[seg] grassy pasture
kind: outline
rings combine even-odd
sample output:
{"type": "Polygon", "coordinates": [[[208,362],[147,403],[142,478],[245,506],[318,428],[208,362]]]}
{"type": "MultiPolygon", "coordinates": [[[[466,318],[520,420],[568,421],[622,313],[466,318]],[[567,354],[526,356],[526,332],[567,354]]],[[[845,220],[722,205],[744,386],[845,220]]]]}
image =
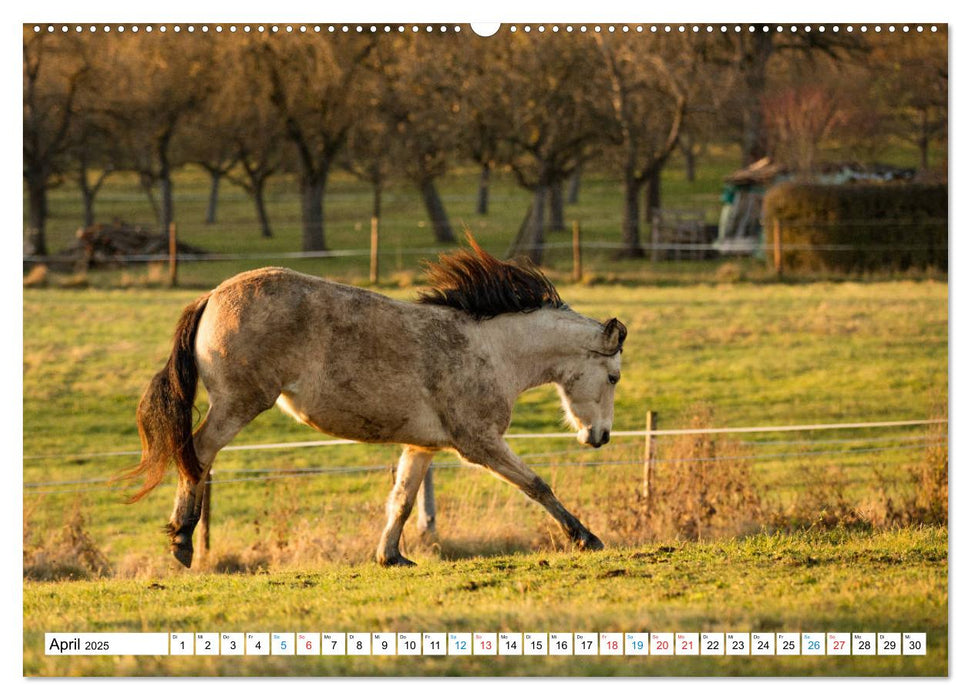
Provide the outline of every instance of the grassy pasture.
{"type": "MultiPolygon", "coordinates": [[[[397,452],[389,446],[221,453],[218,478],[250,480],[220,485],[214,496],[213,552],[197,569],[183,573],[167,553],[159,527],[168,515],[173,491],[169,481],[137,506],[127,506],[98,480],[135,461],[131,456],[88,458],[85,453],[137,449],[134,408],[141,390],[170,350],[170,332],[180,310],[197,292],[155,289],[25,290],[24,299],[24,456],[69,455],[24,460],[25,549],[55,556],[66,539],[99,552],[106,564],[105,577],[73,582],[25,580],[25,670],[30,674],[223,673],[395,673],[788,674],[939,674],[945,671],[947,530],[912,528],[882,533],[762,535],[756,523],[732,533],[749,539],[706,538],[700,545],[646,534],[635,525],[643,446],[638,438],[617,439],[600,451],[582,449],[570,440],[513,443],[562,498],[611,548],[593,556],[570,554],[544,513],[507,485],[468,468],[438,471],[440,549],[420,547],[409,525],[405,547],[422,565],[417,571],[385,573],[371,564],[390,478],[385,470],[269,480],[242,470],[391,465],[397,452]],[[45,630],[256,629],[391,629],[555,630],[560,624],[573,630],[676,629],[927,630],[933,651],[927,658],[851,660],[593,660],[569,666],[553,659],[527,665],[508,660],[384,661],[268,659],[257,662],[161,660],[54,660],[42,656],[38,642],[45,630]]],[[[793,424],[930,417],[947,398],[947,286],[935,280],[774,285],[561,285],[562,296],[583,314],[621,317],[630,327],[614,430],[641,429],[647,408],[659,411],[661,427],[680,427],[696,403],[711,405],[717,425],[793,424]]],[[[760,435],[758,440],[861,439],[860,443],[743,446],[755,454],[749,473],[767,508],[783,509],[818,492],[834,500],[838,494],[864,509],[882,494],[902,499],[913,486],[907,471],[924,457],[922,449],[868,451],[877,432],[833,435],[760,435]]],[[[552,389],[529,391],[517,405],[512,432],[560,430],[559,406],[552,389]]],[[[245,429],[235,444],[314,439],[313,433],[273,409],[245,429]]],[[[84,576],[84,570],[61,569],[49,561],[55,576],[84,576]]],[[[407,299],[415,290],[386,288],[387,293],[407,299]]],[[[922,430],[900,430],[891,434],[919,439],[922,430]]]]}
{"type": "Polygon", "coordinates": [[[41,675],[599,675],[612,676],[751,675],[914,676],[947,674],[947,533],[940,529],[916,529],[863,537],[840,532],[796,536],[760,536],[741,541],[622,548],[581,556],[564,553],[524,554],[425,564],[418,569],[386,571],[373,564],[270,573],[262,576],[182,575],[157,581],[131,580],[32,584],[25,592],[25,673],[41,675]],[[927,656],[867,657],[427,657],[224,657],[56,658],[41,655],[44,630],[100,631],[488,631],[926,631],[927,656]]]}
{"type": "MultiPolygon", "coordinates": [[[[273,255],[299,248],[298,200],[292,182],[277,180],[269,205],[277,237],[261,241],[248,199],[226,185],[216,226],[202,225],[207,183],[200,173],[186,168],[176,176],[177,218],[183,239],[215,252],[251,252],[258,260],[183,265],[180,290],[163,289],[157,270],[91,272],[82,288],[24,289],[24,672],[31,675],[259,674],[941,675],[947,673],[947,530],[920,526],[884,529],[855,524],[778,533],[763,516],[777,514],[879,515],[912,495],[913,469],[925,459],[924,429],[818,434],[762,434],[719,447],[749,456],[722,466],[745,468],[744,484],[758,494],[762,518],[747,513],[696,541],[643,527],[638,515],[643,444],[638,438],[616,439],[597,452],[560,439],[512,443],[569,507],[609,545],[603,553],[576,555],[565,545],[543,511],[509,486],[472,469],[440,468],[436,476],[441,545],[422,547],[408,526],[404,549],[422,565],[417,570],[385,572],[369,562],[380,530],[395,448],[358,446],[221,453],[214,502],[212,553],[187,573],[168,555],[160,528],[171,508],[171,479],[137,506],[128,506],[104,479],[136,461],[132,455],[90,457],[86,454],[138,449],[134,409],[141,391],[169,353],[172,329],[182,306],[235,271],[274,263],[357,284],[367,279],[367,257],[284,262],[273,255]],[[927,631],[928,657],[867,658],[669,659],[419,659],[58,659],[44,657],[40,643],[46,630],[320,631],[716,630],[927,631]],[[274,479],[262,471],[350,467],[375,469],[274,479]],[[895,448],[884,439],[916,441],[895,448]]],[[[707,405],[715,425],[759,425],[928,418],[946,407],[948,380],[948,286],[916,274],[889,278],[772,281],[759,261],[661,263],[613,260],[607,252],[587,251],[585,284],[568,284],[569,252],[556,248],[547,266],[566,302],[587,316],[621,318],[630,328],[613,430],[643,429],[645,410],[658,411],[661,428],[681,427],[707,405]]],[[[413,299],[421,254],[395,251],[431,245],[432,237],[412,191],[395,187],[385,199],[381,293],[413,299]]],[[[527,207],[528,194],[498,174],[488,217],[474,215],[474,171],[459,169],[440,184],[454,226],[468,225],[487,248],[501,254],[527,207]]],[[[349,177],[335,173],[327,197],[327,237],[331,249],[367,246],[369,193],[349,177]]],[[[566,217],[581,219],[586,241],[618,241],[620,190],[615,182],[591,173],[566,217]]],[[[665,172],[665,206],[703,209],[715,221],[722,175],[736,165],[737,154],[716,152],[690,185],[675,167],[665,172]]],[[[113,176],[98,204],[98,219],[150,223],[151,213],[135,181],[113,176]]],[[[517,405],[512,432],[555,431],[562,427],[556,394],[548,387],[526,393],[517,405]]],[[[234,444],[312,440],[318,436],[272,409],[243,430],[234,444]]],[[[52,193],[50,248],[68,244],[80,218],[79,198],[67,186],[52,193]]],[[[660,476],[674,474],[664,462],[680,448],[660,439],[660,476]]]]}

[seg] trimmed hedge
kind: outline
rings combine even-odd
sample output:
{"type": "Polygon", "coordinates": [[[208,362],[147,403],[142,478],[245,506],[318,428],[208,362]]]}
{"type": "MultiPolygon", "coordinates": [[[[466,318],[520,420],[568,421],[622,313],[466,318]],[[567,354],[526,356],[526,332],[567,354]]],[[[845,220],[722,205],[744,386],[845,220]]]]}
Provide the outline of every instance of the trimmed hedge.
{"type": "Polygon", "coordinates": [[[767,247],[771,252],[774,221],[780,221],[784,269],[813,271],[830,270],[853,272],[936,268],[946,272],[948,263],[948,198],[946,185],[903,183],[830,185],[794,183],[782,183],[771,188],[766,194],[763,204],[763,219],[767,247]]]}

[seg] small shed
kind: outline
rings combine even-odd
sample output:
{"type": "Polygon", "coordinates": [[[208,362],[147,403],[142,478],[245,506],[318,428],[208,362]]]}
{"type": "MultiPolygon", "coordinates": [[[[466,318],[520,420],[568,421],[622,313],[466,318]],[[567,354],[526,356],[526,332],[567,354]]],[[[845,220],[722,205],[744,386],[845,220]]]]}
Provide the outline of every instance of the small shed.
{"type": "MultiPolygon", "coordinates": [[[[764,256],[764,232],[761,219],[763,201],[766,191],[775,184],[793,179],[795,174],[766,157],[726,176],[722,199],[722,207],[718,228],[718,235],[713,245],[718,252],[724,255],[753,255],[759,257],[764,256]]],[[[916,173],[915,169],[905,169],[886,164],[829,163],[820,165],[807,180],[819,184],[834,184],[873,183],[914,180],[916,173]]]]}
{"type": "Polygon", "coordinates": [[[722,255],[761,255],[764,248],[763,229],[761,223],[762,202],[766,190],[772,185],[788,177],[788,171],[766,157],[726,176],[721,199],[722,205],[718,228],[718,235],[713,245],[722,255]]]}

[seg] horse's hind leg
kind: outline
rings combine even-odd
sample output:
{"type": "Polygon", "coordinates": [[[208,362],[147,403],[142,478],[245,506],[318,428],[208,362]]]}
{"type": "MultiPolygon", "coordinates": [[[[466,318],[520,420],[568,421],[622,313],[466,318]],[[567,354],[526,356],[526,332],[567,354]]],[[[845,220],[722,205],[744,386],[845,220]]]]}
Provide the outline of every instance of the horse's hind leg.
{"type": "Polygon", "coordinates": [[[436,527],[436,510],[434,497],[433,470],[429,465],[418,493],[417,500],[419,506],[417,520],[417,529],[420,539],[428,545],[439,541],[436,527]]]}
{"type": "Polygon", "coordinates": [[[399,547],[400,537],[405,523],[413,507],[417,493],[435,453],[412,447],[405,447],[397,465],[395,483],[387,503],[387,522],[378,546],[376,556],[379,563],[386,566],[401,565],[414,565],[414,563],[402,556],[399,547]]]}
{"type": "Polygon", "coordinates": [[[208,476],[217,453],[232,440],[239,431],[261,412],[269,407],[261,404],[250,407],[242,407],[210,396],[211,406],[193,436],[194,447],[203,473],[196,483],[180,473],[172,515],[165,529],[169,534],[171,550],[176,559],[186,567],[191,565],[193,553],[192,535],[201,515],[208,476]]]}

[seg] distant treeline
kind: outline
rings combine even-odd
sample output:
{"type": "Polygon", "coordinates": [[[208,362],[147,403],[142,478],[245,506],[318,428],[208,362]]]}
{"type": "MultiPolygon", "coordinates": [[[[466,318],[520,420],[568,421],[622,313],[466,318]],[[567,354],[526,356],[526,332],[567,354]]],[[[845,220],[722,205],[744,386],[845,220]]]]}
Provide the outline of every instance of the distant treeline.
{"type": "Polygon", "coordinates": [[[660,202],[660,172],[676,149],[683,154],[689,179],[709,144],[738,143],[746,165],[768,154],[796,170],[811,171],[823,145],[854,161],[871,159],[896,141],[914,144],[926,169],[930,147],[947,139],[947,40],[945,28],[920,33],[779,31],[774,26],[738,32],[571,32],[505,31],[485,39],[468,30],[319,33],[312,30],[244,33],[134,31],[50,33],[23,27],[24,176],[27,201],[26,254],[46,255],[47,194],[52,187],[72,182],[82,193],[85,225],[94,223],[97,194],[114,172],[136,172],[164,233],[174,216],[172,171],[189,163],[200,165],[211,175],[210,218],[214,219],[220,183],[228,178],[251,196],[264,237],[273,233],[263,200],[268,180],[282,173],[294,174],[300,186],[303,250],[326,250],[324,200],[329,176],[336,167],[350,172],[372,187],[374,215],[380,215],[382,193],[391,181],[411,182],[425,205],[437,241],[452,241],[455,236],[435,183],[457,163],[480,167],[478,212],[488,212],[490,175],[499,168],[511,173],[533,198],[510,250],[541,260],[545,231],[563,226],[562,203],[576,191],[580,170],[592,167],[615,175],[623,185],[623,255],[642,256],[640,228],[660,202]]]}

